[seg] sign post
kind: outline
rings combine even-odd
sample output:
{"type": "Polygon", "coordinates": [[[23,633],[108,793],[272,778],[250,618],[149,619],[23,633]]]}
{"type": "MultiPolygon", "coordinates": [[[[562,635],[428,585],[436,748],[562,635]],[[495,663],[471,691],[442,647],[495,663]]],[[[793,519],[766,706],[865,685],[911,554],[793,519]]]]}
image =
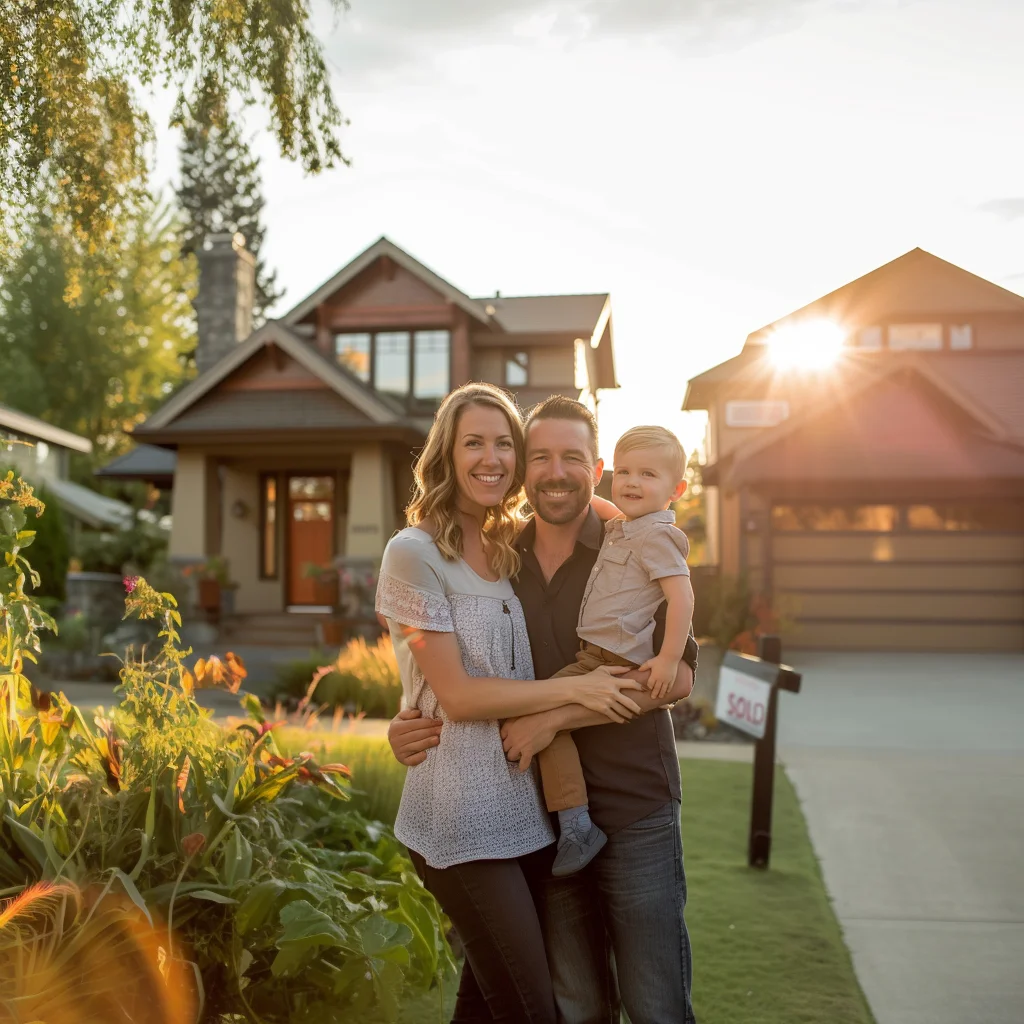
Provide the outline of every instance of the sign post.
{"type": "Polygon", "coordinates": [[[793,670],[781,664],[781,642],[778,636],[764,636],[759,639],[758,658],[727,651],[721,666],[716,714],[717,718],[756,738],[754,761],[751,818],[748,846],[749,866],[767,868],[770,856],[778,689],[799,693],[802,677],[793,670]]]}

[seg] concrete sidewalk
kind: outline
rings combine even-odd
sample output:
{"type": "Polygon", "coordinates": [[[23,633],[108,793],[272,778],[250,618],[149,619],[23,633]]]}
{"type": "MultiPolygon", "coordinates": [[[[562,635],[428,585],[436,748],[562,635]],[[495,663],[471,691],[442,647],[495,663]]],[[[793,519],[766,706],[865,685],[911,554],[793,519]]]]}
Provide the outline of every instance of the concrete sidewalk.
{"type": "Polygon", "coordinates": [[[805,674],[803,694],[782,696],[782,759],[802,801],[810,833],[860,981],[879,1024],[1020,1024],[1024,1019],[1024,704],[1024,656],[854,655],[794,657],[805,674]]]}

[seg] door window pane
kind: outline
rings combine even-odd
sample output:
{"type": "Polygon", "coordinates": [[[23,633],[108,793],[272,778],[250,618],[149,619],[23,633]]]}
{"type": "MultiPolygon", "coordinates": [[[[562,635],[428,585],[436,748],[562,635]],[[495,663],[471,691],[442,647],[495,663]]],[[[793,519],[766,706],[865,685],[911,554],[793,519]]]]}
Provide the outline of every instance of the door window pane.
{"type": "Polygon", "coordinates": [[[346,368],[365,384],[370,382],[370,367],[371,335],[367,333],[347,333],[336,335],[335,342],[336,358],[339,364],[346,368]]]}
{"type": "Polygon", "coordinates": [[[374,361],[374,386],[376,390],[405,398],[409,392],[410,336],[408,332],[381,332],[376,335],[374,361]]]}
{"type": "Polygon", "coordinates": [[[416,331],[414,353],[414,397],[420,399],[442,399],[449,391],[449,361],[450,339],[449,332],[444,330],[416,331]]]}
{"type": "Polygon", "coordinates": [[[896,506],[884,505],[838,506],[802,505],[775,505],[772,509],[772,526],[776,531],[787,532],[821,531],[850,532],[890,532],[894,530],[897,519],[896,506]]]}
{"type": "Polygon", "coordinates": [[[261,499],[261,561],[260,574],[262,578],[273,579],[277,578],[277,479],[271,475],[262,478],[261,499]]]}
{"type": "Polygon", "coordinates": [[[507,357],[505,364],[505,384],[510,387],[522,387],[528,384],[528,352],[518,352],[507,357]]]}

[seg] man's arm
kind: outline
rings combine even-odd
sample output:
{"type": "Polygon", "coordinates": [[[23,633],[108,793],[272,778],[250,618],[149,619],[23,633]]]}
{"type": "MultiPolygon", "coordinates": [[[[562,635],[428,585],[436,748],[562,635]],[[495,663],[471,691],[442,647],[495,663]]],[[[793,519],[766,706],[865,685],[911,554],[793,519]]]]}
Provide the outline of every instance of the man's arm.
{"type": "MultiPolygon", "coordinates": [[[[548,746],[558,733],[608,723],[607,717],[593,712],[578,704],[569,704],[542,713],[528,715],[505,723],[501,731],[506,757],[511,761],[519,761],[520,770],[524,772],[528,769],[533,757],[548,746]]],[[[632,696],[642,715],[688,697],[692,691],[694,679],[694,669],[685,661],[681,661],[671,690],[661,700],[656,700],[645,690],[632,692],[632,696]]],[[[626,675],[645,684],[649,673],[636,670],[626,675]]]]}

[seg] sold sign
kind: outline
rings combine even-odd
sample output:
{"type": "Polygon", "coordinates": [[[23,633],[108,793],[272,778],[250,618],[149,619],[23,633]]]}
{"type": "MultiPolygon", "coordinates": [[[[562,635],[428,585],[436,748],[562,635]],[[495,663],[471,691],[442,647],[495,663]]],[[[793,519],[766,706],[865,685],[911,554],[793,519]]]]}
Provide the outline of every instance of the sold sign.
{"type": "Polygon", "coordinates": [[[758,739],[764,737],[771,684],[723,664],[720,670],[717,704],[715,714],[718,719],[758,739]]]}

